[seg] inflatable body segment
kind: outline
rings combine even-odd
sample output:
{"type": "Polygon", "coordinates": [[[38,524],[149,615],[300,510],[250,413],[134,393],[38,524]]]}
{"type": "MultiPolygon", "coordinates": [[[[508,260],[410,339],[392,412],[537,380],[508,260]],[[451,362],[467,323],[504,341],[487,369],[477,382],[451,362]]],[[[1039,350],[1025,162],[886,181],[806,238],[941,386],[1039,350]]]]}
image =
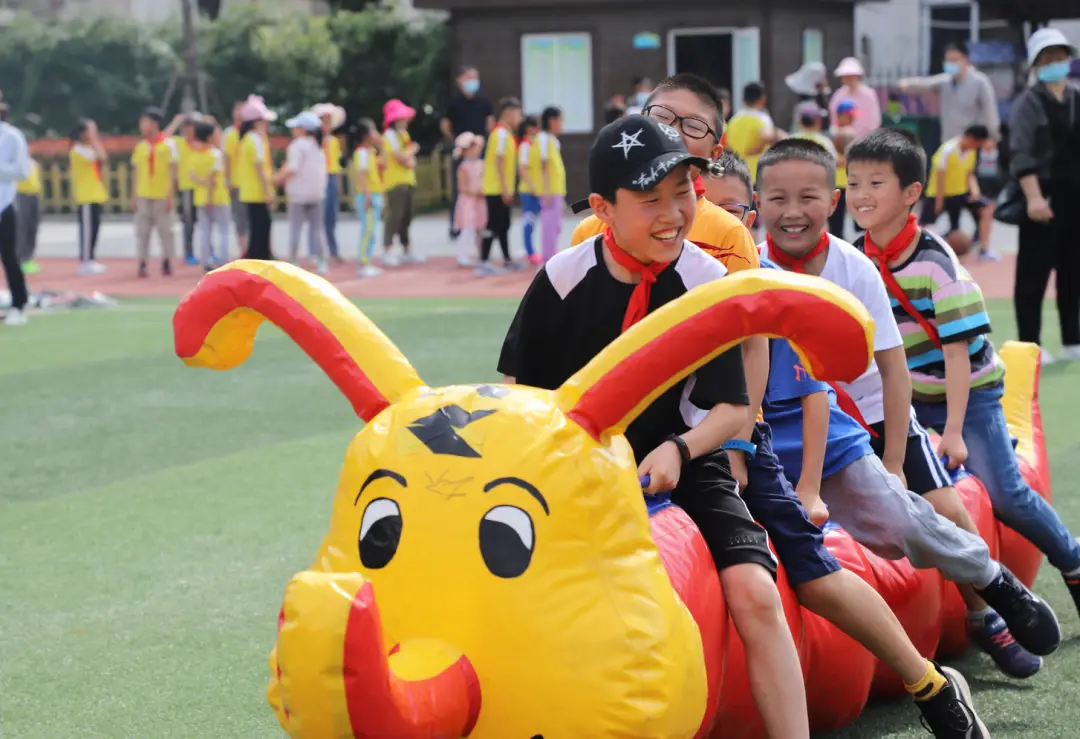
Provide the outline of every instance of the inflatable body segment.
{"type": "MultiPolygon", "coordinates": [[[[760,724],[746,681],[744,652],[726,610],[711,556],[692,521],[675,506],[644,506],[633,454],[621,432],[655,396],[725,349],[756,333],[790,338],[813,375],[823,380],[851,379],[863,373],[872,355],[873,322],[853,297],[821,279],[773,271],[747,272],[700,287],[637,323],[556,392],[498,385],[468,385],[429,389],[386,337],[323,279],[286,265],[242,260],[206,276],[173,318],[177,352],[189,365],[226,370],[247,360],[259,325],[266,319],[281,327],[321,366],[367,423],[346,451],[328,531],[309,567],[286,586],[277,642],[270,654],[267,699],[289,737],[328,739],[497,739],[750,737],[760,724]]],[[[828,729],[852,721],[865,703],[876,667],[875,691],[887,677],[863,649],[800,606],[781,572],[781,595],[806,673],[814,729],[828,729]]],[[[926,655],[936,652],[943,625],[941,576],[870,556],[841,531],[829,531],[826,542],[841,561],[883,594],[926,655]]],[[[1012,364],[1031,356],[1004,348],[1011,378],[1005,405],[1026,439],[1036,475],[1045,475],[1034,384],[1038,372],[1016,375],[1012,364]]]]}

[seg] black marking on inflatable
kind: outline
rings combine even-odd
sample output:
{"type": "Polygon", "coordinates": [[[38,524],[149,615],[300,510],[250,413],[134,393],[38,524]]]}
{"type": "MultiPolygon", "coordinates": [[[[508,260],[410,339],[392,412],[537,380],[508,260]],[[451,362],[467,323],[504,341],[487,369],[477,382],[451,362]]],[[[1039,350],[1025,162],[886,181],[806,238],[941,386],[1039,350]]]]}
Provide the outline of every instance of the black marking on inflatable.
{"type": "Polygon", "coordinates": [[[476,421],[496,413],[496,410],[481,410],[470,413],[457,405],[448,405],[437,410],[430,415],[416,420],[409,425],[409,429],[432,453],[470,458],[479,458],[480,454],[473,449],[455,430],[463,428],[476,421]]]}

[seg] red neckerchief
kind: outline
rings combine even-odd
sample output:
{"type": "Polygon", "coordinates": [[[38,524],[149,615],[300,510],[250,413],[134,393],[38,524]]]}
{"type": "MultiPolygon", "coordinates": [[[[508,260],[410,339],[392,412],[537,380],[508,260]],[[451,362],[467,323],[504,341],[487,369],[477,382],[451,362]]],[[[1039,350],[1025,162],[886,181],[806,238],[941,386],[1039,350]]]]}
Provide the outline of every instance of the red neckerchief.
{"type": "MultiPolygon", "coordinates": [[[[805,264],[823,252],[828,246],[830,242],[830,236],[826,230],[813,249],[801,258],[792,257],[777,247],[771,237],[766,233],[766,239],[768,246],[768,257],[783,268],[801,274],[805,274],[805,264]]],[[[876,439],[878,435],[865,420],[851,396],[836,381],[828,383],[836,394],[837,404],[841,410],[856,421],[876,439]]]]}
{"type": "Polygon", "coordinates": [[[641,278],[635,287],[627,307],[621,331],[624,332],[648,314],[652,284],[656,281],[658,275],[667,267],[668,263],[655,262],[647,265],[642,263],[623,249],[616,243],[611,228],[605,227],[603,234],[603,243],[616,263],[641,278]]]}
{"type": "Polygon", "coordinates": [[[156,137],[146,139],[149,145],[148,166],[150,178],[153,178],[155,170],[155,164],[156,150],[157,146],[165,140],[164,134],[159,133],[156,137]]]}
{"type": "Polygon", "coordinates": [[[894,261],[908,248],[919,233],[919,225],[915,215],[909,215],[904,227],[883,249],[874,243],[868,231],[864,236],[864,251],[879,267],[882,278],[891,294],[909,316],[918,322],[934,345],[941,349],[942,345],[937,330],[913,305],[898,283],[889,266],[890,262],[894,261]]]}
{"type": "Polygon", "coordinates": [[[704,196],[706,192],[706,188],[703,177],[699,174],[694,178],[693,183],[694,192],[696,198],[700,198],[704,196]]]}
{"type": "Polygon", "coordinates": [[[805,255],[797,258],[786,253],[777,246],[770,235],[766,234],[769,258],[782,267],[787,270],[802,274],[806,273],[805,264],[825,251],[830,243],[830,236],[826,230],[821,236],[818,243],[805,255]]]}

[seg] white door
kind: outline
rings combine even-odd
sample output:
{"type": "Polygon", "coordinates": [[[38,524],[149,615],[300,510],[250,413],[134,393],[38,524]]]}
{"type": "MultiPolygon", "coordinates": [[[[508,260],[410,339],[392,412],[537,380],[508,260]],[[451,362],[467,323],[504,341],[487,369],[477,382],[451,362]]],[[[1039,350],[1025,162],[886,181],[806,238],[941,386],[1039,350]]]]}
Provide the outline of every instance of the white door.
{"type": "Polygon", "coordinates": [[[742,91],[746,84],[761,80],[760,60],[760,33],[758,27],[736,29],[733,34],[732,62],[732,96],[737,108],[742,96],[742,91]]]}

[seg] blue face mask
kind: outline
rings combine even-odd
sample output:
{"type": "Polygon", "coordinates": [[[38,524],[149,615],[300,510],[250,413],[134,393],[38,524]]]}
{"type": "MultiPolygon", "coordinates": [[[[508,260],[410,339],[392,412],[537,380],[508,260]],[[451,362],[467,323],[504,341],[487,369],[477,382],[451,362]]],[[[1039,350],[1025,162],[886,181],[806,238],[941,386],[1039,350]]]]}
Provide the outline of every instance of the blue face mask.
{"type": "Polygon", "coordinates": [[[954,77],[958,76],[961,72],[961,68],[960,64],[953,62],[943,62],[943,69],[944,73],[954,77]]]}
{"type": "Polygon", "coordinates": [[[1037,70],[1036,75],[1038,80],[1045,83],[1055,83],[1060,82],[1066,79],[1071,69],[1071,65],[1070,61],[1060,61],[1047,64],[1037,70]]]}
{"type": "Polygon", "coordinates": [[[480,88],[480,83],[479,79],[468,79],[462,85],[463,91],[467,94],[472,95],[476,94],[480,88]]]}
{"type": "Polygon", "coordinates": [[[635,101],[638,106],[644,106],[648,100],[651,93],[647,92],[638,92],[635,96],[635,101]]]}

